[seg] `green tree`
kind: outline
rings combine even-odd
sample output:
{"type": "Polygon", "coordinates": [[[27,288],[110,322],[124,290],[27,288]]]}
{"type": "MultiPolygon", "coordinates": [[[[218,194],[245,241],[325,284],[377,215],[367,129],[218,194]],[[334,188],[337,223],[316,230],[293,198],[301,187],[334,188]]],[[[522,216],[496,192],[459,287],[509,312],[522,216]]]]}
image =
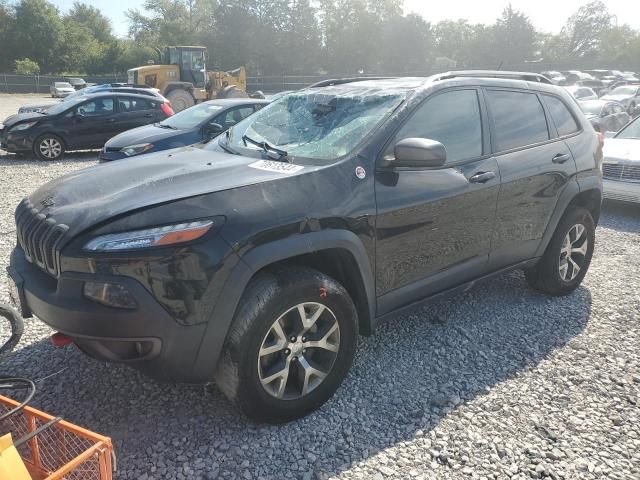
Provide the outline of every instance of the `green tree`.
{"type": "Polygon", "coordinates": [[[566,54],[567,57],[572,58],[594,57],[601,45],[601,37],[604,32],[610,29],[612,18],[607,9],[605,4],[600,0],[595,0],[583,6],[574,14],[568,19],[566,24],[563,28],[560,35],[563,41],[566,54]]]}
{"type": "Polygon", "coordinates": [[[37,60],[44,72],[51,72],[56,70],[59,63],[59,53],[64,40],[64,26],[57,10],[54,6],[45,0],[21,0],[15,6],[15,19],[14,23],[15,47],[14,52],[17,59],[26,57],[37,60]]]}
{"type": "Polygon", "coordinates": [[[514,9],[510,3],[504,10],[501,17],[497,21],[493,29],[494,52],[500,61],[508,65],[520,64],[524,61],[533,59],[536,48],[536,32],[534,27],[528,17],[523,13],[514,9]]]}
{"type": "Polygon", "coordinates": [[[15,61],[15,73],[19,75],[30,75],[37,74],[41,71],[38,63],[28,58],[23,59],[15,61]]]}
{"type": "Polygon", "coordinates": [[[76,1],[65,17],[65,19],[74,21],[77,24],[87,28],[93,37],[100,42],[104,44],[108,44],[114,40],[111,23],[109,19],[102,14],[98,8],[76,1]]]}
{"type": "Polygon", "coordinates": [[[15,20],[15,13],[12,7],[4,0],[0,0],[0,44],[2,47],[0,50],[0,70],[5,71],[9,70],[13,64],[14,57],[13,53],[15,49],[14,44],[13,27],[15,20]]]}

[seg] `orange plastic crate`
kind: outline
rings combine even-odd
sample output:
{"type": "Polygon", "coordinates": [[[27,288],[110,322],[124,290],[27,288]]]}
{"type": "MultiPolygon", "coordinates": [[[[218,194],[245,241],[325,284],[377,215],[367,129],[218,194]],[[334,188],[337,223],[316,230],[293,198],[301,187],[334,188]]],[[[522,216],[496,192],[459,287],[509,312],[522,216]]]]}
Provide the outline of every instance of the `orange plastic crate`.
{"type": "MultiPolygon", "coordinates": [[[[65,421],[61,420],[17,448],[21,457],[33,480],[111,480],[114,464],[112,443],[110,438],[92,432],[65,421]]],[[[0,435],[11,432],[14,442],[55,418],[50,415],[27,406],[22,410],[0,422],[0,435]]],[[[20,403],[0,395],[0,415],[18,406],[20,403]]]]}

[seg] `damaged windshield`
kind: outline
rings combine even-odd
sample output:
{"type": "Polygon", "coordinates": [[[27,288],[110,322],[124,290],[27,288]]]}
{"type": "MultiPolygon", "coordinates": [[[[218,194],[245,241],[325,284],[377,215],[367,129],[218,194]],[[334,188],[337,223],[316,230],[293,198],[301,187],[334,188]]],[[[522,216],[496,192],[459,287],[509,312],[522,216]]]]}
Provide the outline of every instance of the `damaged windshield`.
{"type": "Polygon", "coordinates": [[[298,157],[316,160],[334,160],[351,152],[361,141],[367,135],[402,102],[406,95],[405,91],[370,89],[347,89],[336,88],[326,88],[317,92],[301,92],[288,95],[266,107],[234,127],[226,138],[220,140],[222,145],[244,153],[251,151],[262,153],[263,149],[255,143],[263,142],[286,153],[289,161],[298,157]],[[252,138],[253,142],[245,141],[252,138]]]}

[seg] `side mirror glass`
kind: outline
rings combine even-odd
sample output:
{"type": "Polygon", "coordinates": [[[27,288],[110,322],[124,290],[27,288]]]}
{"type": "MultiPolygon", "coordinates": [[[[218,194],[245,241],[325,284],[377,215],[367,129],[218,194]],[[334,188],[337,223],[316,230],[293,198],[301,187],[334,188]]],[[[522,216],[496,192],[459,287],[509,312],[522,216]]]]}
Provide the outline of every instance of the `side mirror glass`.
{"type": "Polygon", "coordinates": [[[394,147],[395,159],[390,162],[390,166],[416,168],[439,167],[445,164],[447,155],[444,145],[434,140],[419,138],[408,138],[399,141],[394,147]]]}

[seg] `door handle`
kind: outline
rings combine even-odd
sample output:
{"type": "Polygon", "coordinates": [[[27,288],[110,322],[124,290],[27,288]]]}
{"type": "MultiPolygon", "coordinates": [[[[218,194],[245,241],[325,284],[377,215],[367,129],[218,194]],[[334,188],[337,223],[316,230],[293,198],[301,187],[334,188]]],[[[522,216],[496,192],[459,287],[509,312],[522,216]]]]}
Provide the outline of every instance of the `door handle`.
{"type": "Polygon", "coordinates": [[[108,123],[112,123],[116,121],[115,120],[114,118],[110,118],[109,120],[108,118],[108,123]]]}
{"type": "Polygon", "coordinates": [[[570,158],[571,157],[567,154],[557,154],[557,155],[553,157],[552,162],[558,164],[562,164],[569,160],[570,158]]]}
{"type": "Polygon", "coordinates": [[[151,118],[153,117],[153,114],[149,113],[147,114],[145,114],[144,117],[151,118]]]}
{"type": "Polygon", "coordinates": [[[476,174],[471,177],[467,180],[471,183],[485,183],[495,178],[496,176],[494,172],[490,171],[488,172],[481,172],[476,174]]]}

